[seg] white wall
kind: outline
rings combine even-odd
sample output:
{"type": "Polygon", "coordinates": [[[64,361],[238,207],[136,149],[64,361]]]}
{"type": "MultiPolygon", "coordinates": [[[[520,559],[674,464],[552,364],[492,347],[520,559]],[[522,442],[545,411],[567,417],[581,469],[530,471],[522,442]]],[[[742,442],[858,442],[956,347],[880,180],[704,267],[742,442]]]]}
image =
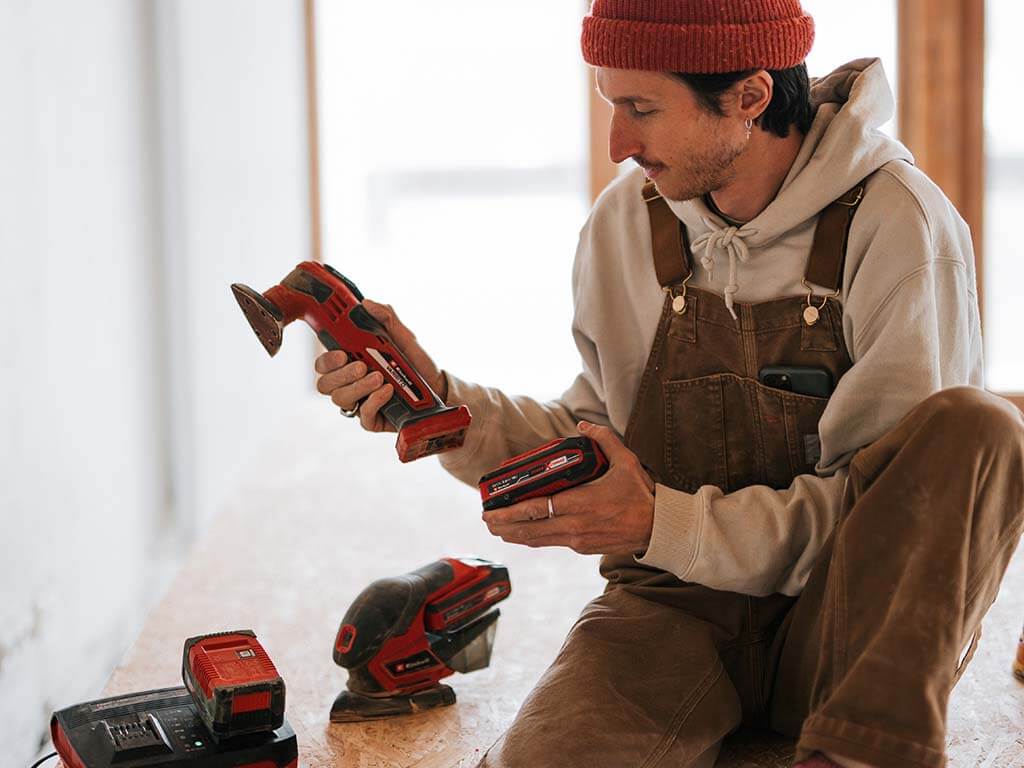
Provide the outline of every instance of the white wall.
{"type": "Polygon", "coordinates": [[[0,408],[3,427],[0,496],[3,524],[0,620],[0,733],[10,765],[25,764],[38,748],[52,707],[97,690],[111,665],[132,640],[149,600],[146,561],[153,551],[165,507],[159,411],[162,388],[156,345],[158,321],[152,302],[159,254],[152,180],[152,112],[147,94],[153,80],[148,60],[145,7],[130,0],[95,4],[32,1],[0,4],[0,93],[4,94],[0,132],[0,252],[5,299],[0,408]]]}
{"type": "Polygon", "coordinates": [[[0,6],[0,271],[5,321],[0,336],[0,733],[5,765],[26,765],[41,746],[51,710],[98,695],[111,669],[132,641],[189,540],[206,524],[246,459],[310,389],[310,344],[297,327],[279,357],[271,362],[249,330],[227,287],[235,280],[266,289],[309,251],[301,1],[207,2],[3,0],[0,6]]]}
{"type": "Polygon", "coordinates": [[[170,345],[178,411],[188,415],[172,424],[174,466],[182,505],[201,529],[231,488],[232,477],[259,440],[280,421],[299,394],[312,392],[311,332],[300,323],[286,332],[283,350],[271,361],[239,312],[228,285],[239,281],[262,291],[281,279],[297,262],[310,258],[303,21],[302,0],[219,0],[215,3],[190,0],[156,4],[160,40],[162,145],[164,149],[168,282],[174,298],[169,310],[172,333],[170,345]]]}

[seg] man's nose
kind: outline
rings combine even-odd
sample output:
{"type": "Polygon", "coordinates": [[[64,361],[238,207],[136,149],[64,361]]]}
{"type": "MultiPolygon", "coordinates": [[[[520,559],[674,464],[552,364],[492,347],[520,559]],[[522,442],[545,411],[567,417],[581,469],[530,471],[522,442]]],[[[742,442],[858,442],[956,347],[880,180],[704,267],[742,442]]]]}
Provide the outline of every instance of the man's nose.
{"type": "Polygon", "coordinates": [[[612,162],[618,164],[632,157],[641,155],[643,147],[628,126],[626,120],[615,112],[612,117],[609,128],[609,155],[612,162]]]}

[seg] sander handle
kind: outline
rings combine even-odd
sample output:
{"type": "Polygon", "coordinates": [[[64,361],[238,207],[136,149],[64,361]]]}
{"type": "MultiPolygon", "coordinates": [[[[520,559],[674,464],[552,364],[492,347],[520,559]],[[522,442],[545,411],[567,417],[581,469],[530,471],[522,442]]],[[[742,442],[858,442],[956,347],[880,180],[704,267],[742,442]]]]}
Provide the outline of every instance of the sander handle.
{"type": "MultiPolygon", "coordinates": [[[[396,387],[394,393],[386,404],[380,410],[387,423],[392,427],[392,431],[397,432],[405,422],[416,413],[398,393],[396,387]]],[[[320,330],[317,335],[322,345],[330,351],[344,351],[350,360],[359,360],[359,356],[341,346],[327,330],[320,330]]],[[[428,416],[441,410],[445,407],[436,394],[426,385],[435,402],[435,407],[422,412],[420,415],[428,416]]],[[[371,361],[363,360],[371,371],[376,367],[371,361]]],[[[390,339],[381,325],[379,333],[390,339]]],[[[365,397],[356,404],[360,405],[367,399],[365,397]]],[[[366,310],[360,304],[356,309],[366,310]]],[[[391,340],[393,347],[398,350],[397,345],[391,340]]],[[[385,374],[385,382],[389,378],[385,374]]]]}
{"type": "Polygon", "coordinates": [[[377,370],[392,383],[394,394],[379,411],[398,434],[396,446],[400,460],[404,462],[461,446],[472,417],[465,405],[447,406],[433,390],[428,382],[409,360],[382,324],[359,301],[348,311],[348,318],[357,328],[385,340],[389,349],[400,360],[388,360],[381,351],[368,349],[361,351],[346,350],[323,326],[316,332],[321,342],[327,349],[344,351],[350,359],[362,360],[369,370],[377,370]],[[427,408],[417,408],[408,401],[419,402],[424,400],[431,402],[427,408]],[[416,380],[409,378],[405,370],[411,371],[416,380]],[[400,388],[404,389],[408,400],[399,393],[400,388]]]}

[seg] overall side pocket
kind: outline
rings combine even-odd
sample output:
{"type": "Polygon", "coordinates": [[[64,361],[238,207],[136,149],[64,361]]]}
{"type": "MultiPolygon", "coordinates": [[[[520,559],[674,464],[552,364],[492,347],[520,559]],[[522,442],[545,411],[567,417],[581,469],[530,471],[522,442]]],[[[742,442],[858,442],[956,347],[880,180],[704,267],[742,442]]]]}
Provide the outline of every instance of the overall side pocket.
{"type": "Polygon", "coordinates": [[[701,485],[710,484],[725,487],[728,477],[722,375],[716,374],[693,379],[669,381],[663,383],[663,394],[665,406],[664,443],[665,465],[673,488],[694,493],[701,485]]]}

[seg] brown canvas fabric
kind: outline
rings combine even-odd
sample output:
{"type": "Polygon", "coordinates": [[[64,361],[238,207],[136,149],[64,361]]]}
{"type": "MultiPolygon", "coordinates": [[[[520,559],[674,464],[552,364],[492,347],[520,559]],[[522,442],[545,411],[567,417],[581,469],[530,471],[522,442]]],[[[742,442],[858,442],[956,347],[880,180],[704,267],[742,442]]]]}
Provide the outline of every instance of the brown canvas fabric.
{"type": "Polygon", "coordinates": [[[959,654],[980,629],[981,620],[997,596],[1002,577],[1021,536],[1024,507],[1024,424],[1018,411],[1006,401],[977,388],[960,387],[942,391],[925,401],[883,438],[857,454],[852,463],[840,519],[803,592],[774,640],[769,665],[777,670],[772,694],[771,721],[776,729],[800,737],[798,757],[816,750],[830,751],[880,766],[944,766],[945,722],[949,695],[970,657],[958,668],[959,654]]]}
{"type": "MultiPolygon", "coordinates": [[[[720,740],[741,723],[773,727],[801,738],[800,755],[819,748],[887,766],[942,766],[945,707],[959,652],[991,602],[1020,532],[1024,495],[1024,431],[1015,410],[978,390],[964,389],[933,396],[853,462],[841,519],[800,597],[756,597],[712,590],[620,556],[602,558],[607,590],[584,609],[555,661],[527,699],[510,729],[485,756],[482,766],[712,766],[720,740]],[[949,493],[950,458],[963,480],[949,493]]],[[[729,492],[755,483],[787,488],[795,476],[815,470],[817,423],[828,400],[764,387],[757,379],[767,364],[825,368],[837,382],[852,364],[842,334],[842,308],[834,298],[826,301],[815,324],[804,322],[805,296],[735,306],[735,321],[718,295],[685,287],[692,262],[681,225],[648,185],[644,195],[650,207],[657,273],[667,291],[660,322],[625,436],[626,443],[660,482],[686,492],[711,483],[729,492]]],[[[823,216],[806,274],[839,275],[851,211],[843,211],[846,227],[835,227],[836,215],[823,216]]]]}

